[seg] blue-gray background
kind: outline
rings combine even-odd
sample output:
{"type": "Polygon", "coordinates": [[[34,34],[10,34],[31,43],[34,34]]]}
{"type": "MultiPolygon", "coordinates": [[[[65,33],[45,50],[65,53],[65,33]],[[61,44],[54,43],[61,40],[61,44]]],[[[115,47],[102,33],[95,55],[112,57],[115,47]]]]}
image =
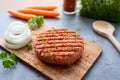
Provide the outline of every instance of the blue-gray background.
{"type": "MultiPolygon", "coordinates": [[[[77,32],[81,34],[84,38],[88,40],[95,41],[95,42],[103,47],[103,51],[101,55],[92,67],[84,77],[82,80],[120,80],[120,54],[117,50],[111,43],[109,40],[99,35],[95,32],[94,31],[92,27],[92,24],[95,20],[92,19],[79,16],[79,14],[71,15],[66,15],[62,13],[62,11],[61,10],[61,14],[58,18],[54,19],[50,18],[45,18],[45,22],[56,26],[59,27],[65,27],[69,29],[75,30],[79,30],[77,32]]],[[[40,73],[25,63],[19,59],[17,59],[17,64],[14,68],[8,69],[7,70],[3,68],[1,61],[0,62],[0,80],[48,80],[42,76],[41,75],[40,73]]],[[[0,13],[0,37],[3,37],[6,29],[10,23],[17,20],[17,21],[21,21],[25,22],[25,21],[11,17],[10,16],[7,12],[2,12],[4,13],[0,13]]],[[[116,28],[114,35],[120,43],[120,24],[118,23],[112,23],[116,28]]],[[[1,48],[0,51],[2,50],[1,48]]]]}

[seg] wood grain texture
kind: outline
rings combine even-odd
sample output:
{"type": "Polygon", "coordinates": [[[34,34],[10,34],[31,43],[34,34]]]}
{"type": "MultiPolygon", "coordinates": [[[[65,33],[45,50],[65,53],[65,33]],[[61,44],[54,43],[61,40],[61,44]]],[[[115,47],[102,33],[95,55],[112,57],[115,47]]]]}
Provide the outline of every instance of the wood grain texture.
{"type": "MultiPolygon", "coordinates": [[[[81,80],[83,77],[94,63],[101,53],[102,51],[102,47],[93,42],[85,40],[85,49],[83,54],[81,58],[82,59],[80,59],[76,62],[69,66],[62,66],[50,65],[43,62],[39,60],[39,59],[34,51],[35,50],[29,51],[28,51],[26,47],[16,50],[12,50],[5,47],[3,41],[5,40],[2,38],[0,38],[0,46],[1,46],[5,49],[11,52],[15,53],[16,56],[30,65],[42,73],[48,76],[54,80],[81,80]]],[[[33,36],[32,34],[33,39],[33,41],[35,36],[38,32],[42,32],[48,29],[51,29],[53,26],[46,24],[44,24],[41,28],[33,32],[33,36]]]]}

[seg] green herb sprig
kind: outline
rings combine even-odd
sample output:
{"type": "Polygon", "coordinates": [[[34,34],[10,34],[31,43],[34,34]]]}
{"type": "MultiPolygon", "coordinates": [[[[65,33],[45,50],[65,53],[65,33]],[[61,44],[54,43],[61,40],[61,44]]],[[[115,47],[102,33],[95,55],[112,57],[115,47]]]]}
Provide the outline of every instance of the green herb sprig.
{"type": "Polygon", "coordinates": [[[43,35],[42,37],[42,41],[45,41],[45,37],[43,35]]]}
{"type": "Polygon", "coordinates": [[[30,30],[34,30],[36,28],[40,28],[41,26],[44,22],[44,17],[42,16],[38,16],[34,17],[29,20],[28,20],[27,24],[29,25],[30,30]]]}
{"type": "Polygon", "coordinates": [[[120,22],[120,0],[80,0],[81,2],[81,4],[79,4],[83,7],[80,8],[80,15],[83,16],[84,16],[100,20],[104,20],[114,22],[120,22]]]}
{"type": "Polygon", "coordinates": [[[11,53],[10,56],[7,56],[7,52],[4,51],[0,53],[0,60],[1,60],[4,67],[5,68],[9,68],[13,67],[16,63],[16,57],[14,53],[11,53]]]}
{"type": "Polygon", "coordinates": [[[57,46],[55,43],[54,45],[55,49],[57,46]]]}
{"type": "Polygon", "coordinates": [[[73,36],[76,37],[77,37],[77,36],[76,32],[73,36]]]}
{"type": "Polygon", "coordinates": [[[47,58],[49,57],[49,54],[47,52],[44,57],[47,58]]]}
{"type": "Polygon", "coordinates": [[[28,50],[32,50],[33,48],[32,44],[30,43],[29,43],[26,45],[28,50]]]}

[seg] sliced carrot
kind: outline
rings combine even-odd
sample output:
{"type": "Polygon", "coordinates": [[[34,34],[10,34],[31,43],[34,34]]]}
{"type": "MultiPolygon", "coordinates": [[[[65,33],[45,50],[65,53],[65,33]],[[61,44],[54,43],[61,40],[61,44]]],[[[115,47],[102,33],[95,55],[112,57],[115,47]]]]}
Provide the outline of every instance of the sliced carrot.
{"type": "Polygon", "coordinates": [[[33,14],[42,16],[47,17],[56,17],[60,15],[60,13],[58,12],[52,11],[42,10],[30,9],[21,9],[17,11],[19,12],[29,14],[33,14]]]}
{"type": "Polygon", "coordinates": [[[30,6],[26,8],[30,9],[34,9],[47,10],[54,10],[58,7],[56,6],[30,6]]]}
{"type": "Polygon", "coordinates": [[[9,12],[7,13],[9,13],[15,17],[18,18],[25,20],[29,20],[31,18],[37,16],[32,14],[27,14],[21,13],[17,11],[11,9],[7,11],[9,12]]]}

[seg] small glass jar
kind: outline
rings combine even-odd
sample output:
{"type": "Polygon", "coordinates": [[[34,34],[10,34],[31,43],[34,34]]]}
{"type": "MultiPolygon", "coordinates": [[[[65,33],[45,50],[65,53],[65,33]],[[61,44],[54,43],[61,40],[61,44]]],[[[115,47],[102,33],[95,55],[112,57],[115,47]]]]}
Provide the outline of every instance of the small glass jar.
{"type": "Polygon", "coordinates": [[[66,14],[75,14],[76,12],[76,0],[64,0],[63,5],[63,10],[65,11],[62,11],[66,14]]]}

